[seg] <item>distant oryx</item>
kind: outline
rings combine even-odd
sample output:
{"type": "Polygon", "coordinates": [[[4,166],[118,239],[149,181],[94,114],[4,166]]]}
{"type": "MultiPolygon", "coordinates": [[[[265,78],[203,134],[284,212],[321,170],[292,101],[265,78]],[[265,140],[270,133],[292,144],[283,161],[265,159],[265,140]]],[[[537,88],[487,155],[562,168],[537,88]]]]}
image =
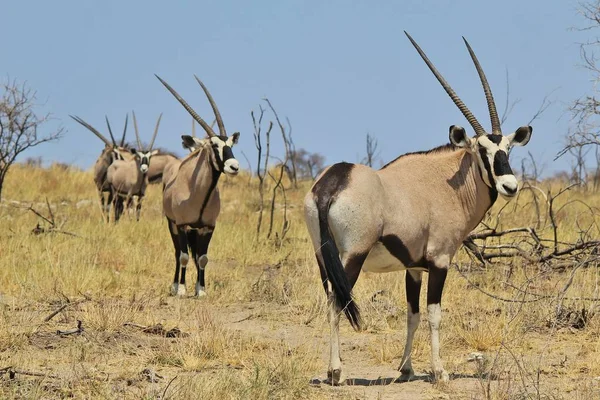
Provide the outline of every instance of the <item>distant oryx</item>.
{"type": "Polygon", "coordinates": [[[518,193],[518,182],[509,165],[508,152],[511,147],[527,145],[533,128],[524,125],[508,136],[503,136],[493,97],[485,75],[469,44],[464,40],[480,78],[486,97],[493,130],[488,134],[410,36],[406,34],[430,69],[473,128],[476,136],[472,139],[461,126],[451,125],[449,131],[450,144],[427,151],[405,154],[376,171],[364,165],[341,163],[332,165],[320,175],[305,199],[305,218],[315,251],[323,284],[328,297],[331,335],[328,377],[332,384],[344,384],[339,345],[339,313],[343,311],[355,329],[359,329],[361,322],[359,310],[352,297],[352,289],[362,269],[372,272],[386,272],[406,270],[407,326],[407,339],[400,369],[403,379],[410,379],[414,374],[411,362],[412,342],[420,320],[419,297],[423,270],[429,273],[427,288],[427,308],[431,337],[432,365],[435,380],[448,380],[439,355],[439,329],[441,318],[441,297],[450,262],[464,239],[480,222],[499,194],[508,200],[518,193]]]}
{"type": "Polygon", "coordinates": [[[171,291],[173,295],[184,295],[186,291],[185,284],[186,268],[189,260],[188,247],[190,248],[197,268],[198,278],[195,288],[195,296],[205,296],[205,281],[204,277],[205,267],[208,261],[207,252],[220,210],[220,199],[217,184],[222,173],[237,175],[239,171],[239,162],[233,157],[232,148],[237,142],[239,137],[238,131],[228,138],[219,111],[210,93],[201,81],[195,77],[206,95],[215,115],[219,131],[219,136],[210,127],[171,86],[157,76],[161,82],[203,128],[209,136],[202,140],[186,135],[182,136],[184,147],[196,149],[183,159],[174,161],[168,164],[163,173],[163,209],[168,221],[169,228],[175,249],[176,266],[174,280],[171,291]]]}
{"type": "Polygon", "coordinates": [[[125,140],[128,122],[128,115],[126,116],[124,131],[118,146],[114,138],[110,124],[107,117],[105,117],[111,139],[111,142],[95,128],[77,116],[70,116],[76,121],[85,127],[93,133],[105,143],[105,147],[94,165],[94,179],[99,195],[103,212],[107,222],[109,221],[110,207],[113,200],[110,185],[107,180],[107,175],[108,167],[116,160],[131,160],[133,156],[126,147],[125,140]],[[106,193],[109,195],[106,199],[104,195],[106,193]]]}
{"type": "Polygon", "coordinates": [[[157,153],[157,150],[152,150],[160,124],[162,114],[159,115],[153,136],[148,149],[144,151],[140,140],[134,113],[134,122],[136,137],[139,149],[131,148],[130,151],[133,154],[133,158],[127,161],[123,160],[115,160],[109,167],[107,171],[107,180],[110,186],[115,205],[115,223],[119,220],[124,208],[124,204],[130,204],[134,196],[137,196],[136,209],[136,220],[139,220],[141,209],[141,203],[144,196],[147,184],[147,174],[151,157],[157,153]]]}

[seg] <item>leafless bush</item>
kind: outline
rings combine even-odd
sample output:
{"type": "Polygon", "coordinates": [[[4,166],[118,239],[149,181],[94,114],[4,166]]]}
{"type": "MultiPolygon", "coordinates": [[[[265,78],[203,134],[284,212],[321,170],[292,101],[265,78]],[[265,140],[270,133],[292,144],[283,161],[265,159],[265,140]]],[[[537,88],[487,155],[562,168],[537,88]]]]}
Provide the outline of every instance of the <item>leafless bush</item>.
{"type": "Polygon", "coordinates": [[[2,194],[2,187],[8,170],[20,154],[40,144],[59,139],[62,135],[64,128],[60,127],[45,134],[40,132],[40,128],[52,119],[51,114],[41,114],[36,111],[38,106],[36,97],[37,93],[24,83],[20,84],[15,80],[9,80],[2,83],[2,93],[0,97],[0,199],[2,194]]]}

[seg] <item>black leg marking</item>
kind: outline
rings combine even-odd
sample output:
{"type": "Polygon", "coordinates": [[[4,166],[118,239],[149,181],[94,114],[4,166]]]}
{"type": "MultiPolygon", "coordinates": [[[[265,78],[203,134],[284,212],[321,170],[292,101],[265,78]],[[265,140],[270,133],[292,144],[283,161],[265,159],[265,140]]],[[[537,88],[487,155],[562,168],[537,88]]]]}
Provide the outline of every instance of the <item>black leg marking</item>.
{"type": "MultiPolygon", "coordinates": [[[[198,234],[198,248],[199,258],[203,255],[207,255],[209,244],[212,238],[213,231],[209,231],[204,233],[198,234]]],[[[198,271],[198,280],[201,286],[205,287],[205,268],[200,269],[199,262],[197,259],[196,264],[198,271]]]]}
{"type": "Polygon", "coordinates": [[[430,263],[429,268],[429,273],[427,293],[427,304],[440,304],[441,302],[442,294],[448,270],[445,268],[441,268],[436,266],[432,263],[430,263]]]}
{"type": "Polygon", "coordinates": [[[348,258],[344,267],[350,285],[351,290],[357,281],[359,276],[362,269],[363,264],[365,260],[369,253],[364,253],[362,254],[355,254],[349,257],[348,258]]]}
{"type": "Polygon", "coordinates": [[[413,314],[419,313],[419,303],[422,280],[416,280],[411,273],[407,269],[406,274],[405,284],[406,292],[406,296],[407,302],[410,306],[413,314]]]}
{"type": "Polygon", "coordinates": [[[114,200],[115,218],[115,222],[118,222],[120,218],[123,211],[124,204],[124,200],[121,196],[113,194],[114,200]]]}
{"type": "Polygon", "coordinates": [[[179,284],[180,266],[180,262],[179,258],[180,254],[179,240],[176,227],[174,223],[167,219],[168,223],[169,230],[173,243],[175,249],[175,253],[176,265],[174,279],[173,284],[179,284]]]}
{"type": "MultiPolygon", "coordinates": [[[[186,234],[184,226],[177,226],[178,237],[179,241],[180,256],[183,254],[187,254],[189,259],[187,234],[186,234]]],[[[187,265],[181,267],[181,274],[180,283],[185,286],[186,276],[186,270],[187,265]]]]}
{"type": "Polygon", "coordinates": [[[327,275],[324,264],[323,257],[321,253],[320,249],[318,249],[316,255],[317,261],[319,268],[320,275],[322,284],[324,288],[326,296],[327,295],[329,295],[328,280],[327,275]]]}
{"type": "Polygon", "coordinates": [[[140,219],[141,210],[142,206],[143,195],[139,195],[137,199],[136,210],[136,220],[139,221],[140,219]]]}

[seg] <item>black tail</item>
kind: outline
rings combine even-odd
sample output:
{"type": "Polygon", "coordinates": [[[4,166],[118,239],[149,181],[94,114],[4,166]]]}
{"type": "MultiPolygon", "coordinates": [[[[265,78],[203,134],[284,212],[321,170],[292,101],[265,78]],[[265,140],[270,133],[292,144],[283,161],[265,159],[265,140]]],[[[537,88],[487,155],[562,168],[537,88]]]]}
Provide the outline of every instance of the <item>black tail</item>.
{"type": "Polygon", "coordinates": [[[359,308],[353,299],[351,286],[340,258],[338,249],[333,238],[327,221],[328,209],[328,205],[323,207],[319,207],[318,212],[321,242],[321,248],[320,248],[327,277],[333,289],[337,311],[343,310],[350,323],[355,330],[360,330],[361,326],[361,318],[359,308]]]}

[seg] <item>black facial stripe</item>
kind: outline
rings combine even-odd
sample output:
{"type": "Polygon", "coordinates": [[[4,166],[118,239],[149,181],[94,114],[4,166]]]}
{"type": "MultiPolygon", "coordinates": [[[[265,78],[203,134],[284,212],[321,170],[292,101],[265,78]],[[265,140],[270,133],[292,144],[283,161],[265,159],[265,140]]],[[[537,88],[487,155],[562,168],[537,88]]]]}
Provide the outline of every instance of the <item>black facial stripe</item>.
{"type": "Polygon", "coordinates": [[[224,162],[230,159],[234,158],[234,156],[231,147],[226,145],[226,146],[223,147],[223,152],[222,150],[223,156],[223,162],[224,162]]]}
{"type": "Polygon", "coordinates": [[[499,145],[503,138],[503,136],[499,135],[493,135],[489,134],[491,135],[486,135],[486,136],[489,140],[497,145],[499,145]]]}
{"type": "Polygon", "coordinates": [[[144,165],[148,165],[149,163],[148,157],[144,156],[141,159],[141,164],[144,165]]]}
{"type": "Polygon", "coordinates": [[[509,175],[513,175],[513,172],[511,168],[508,160],[508,156],[506,152],[502,150],[498,150],[494,157],[494,172],[496,176],[509,175]]]}
{"type": "MultiPolygon", "coordinates": [[[[479,149],[480,157],[484,165],[484,169],[486,170],[489,182],[491,186],[494,186],[495,181],[494,180],[492,172],[490,163],[489,162],[487,154],[487,150],[483,147],[480,146],[479,149]]],[[[482,175],[485,171],[481,171],[482,175]]]]}

